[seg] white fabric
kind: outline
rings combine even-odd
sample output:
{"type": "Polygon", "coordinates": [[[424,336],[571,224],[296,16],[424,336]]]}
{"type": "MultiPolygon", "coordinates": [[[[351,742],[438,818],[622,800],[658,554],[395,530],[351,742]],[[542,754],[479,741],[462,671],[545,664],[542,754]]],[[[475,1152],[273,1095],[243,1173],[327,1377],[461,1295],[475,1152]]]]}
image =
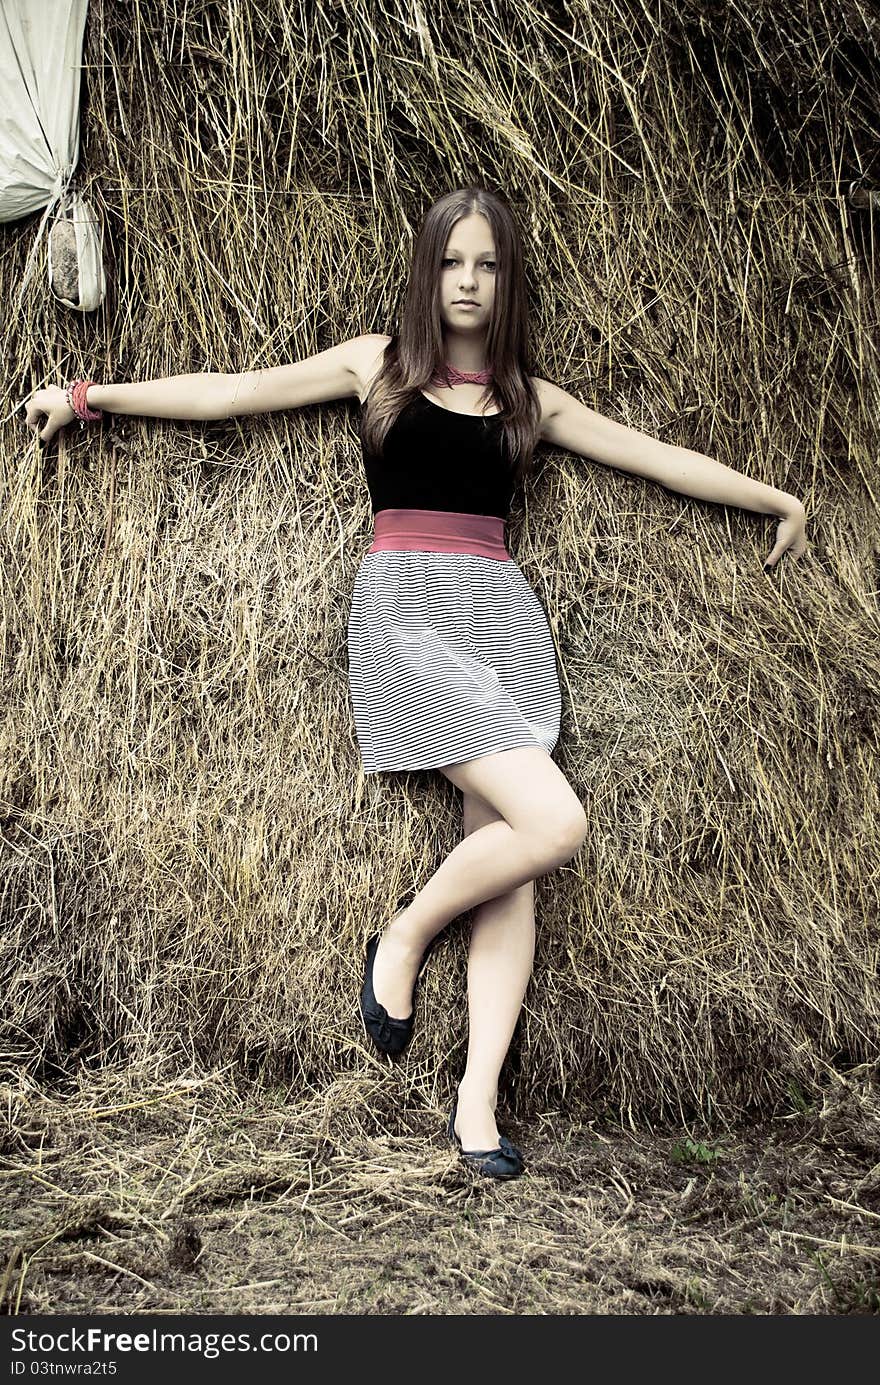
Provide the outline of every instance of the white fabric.
{"type": "Polygon", "coordinates": [[[87,0],[2,0],[0,7],[0,217],[0,221],[16,220],[33,212],[60,196],[67,174],[73,171],[79,152],[80,69],[87,0]]]}
{"type": "Polygon", "coordinates": [[[100,302],[104,291],[103,267],[100,263],[100,235],[90,208],[69,189],[79,157],[79,112],[83,39],[88,0],[2,0],[0,7],[0,223],[14,221],[45,207],[25,271],[18,303],[32,275],[38,246],[52,211],[56,207],[74,220],[80,263],[80,303],[71,305],[84,311],[100,302]]]}

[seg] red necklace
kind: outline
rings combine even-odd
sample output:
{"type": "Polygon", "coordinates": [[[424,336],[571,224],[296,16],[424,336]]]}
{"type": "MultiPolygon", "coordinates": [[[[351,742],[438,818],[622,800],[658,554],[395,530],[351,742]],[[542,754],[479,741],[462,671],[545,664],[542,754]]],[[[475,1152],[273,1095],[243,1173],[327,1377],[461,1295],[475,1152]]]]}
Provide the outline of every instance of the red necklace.
{"type": "Polygon", "coordinates": [[[492,369],[488,368],[474,372],[461,371],[446,361],[443,366],[437,370],[432,378],[433,382],[447,383],[450,387],[460,383],[486,384],[491,383],[494,377],[492,369]]]}

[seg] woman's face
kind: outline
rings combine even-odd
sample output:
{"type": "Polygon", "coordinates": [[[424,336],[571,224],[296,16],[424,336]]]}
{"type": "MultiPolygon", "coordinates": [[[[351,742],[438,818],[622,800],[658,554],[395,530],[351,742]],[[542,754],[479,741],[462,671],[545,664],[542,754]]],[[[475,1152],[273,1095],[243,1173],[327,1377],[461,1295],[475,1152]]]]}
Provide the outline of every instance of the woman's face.
{"type": "Polygon", "coordinates": [[[441,320],[446,328],[464,335],[485,333],[490,320],[494,300],[496,273],[495,247],[490,224],[482,214],[474,213],[462,218],[453,225],[443,253],[440,274],[440,304],[441,320]],[[469,300],[476,306],[470,306],[463,300],[469,300]]]}

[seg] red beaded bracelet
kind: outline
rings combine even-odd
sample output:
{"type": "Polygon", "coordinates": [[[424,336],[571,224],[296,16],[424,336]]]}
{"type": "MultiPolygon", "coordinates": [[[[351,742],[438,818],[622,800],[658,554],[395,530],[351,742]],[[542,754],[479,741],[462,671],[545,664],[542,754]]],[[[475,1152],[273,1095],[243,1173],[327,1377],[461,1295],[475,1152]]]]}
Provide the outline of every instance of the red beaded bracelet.
{"type": "Polygon", "coordinates": [[[76,380],[67,386],[66,391],[67,402],[82,426],[87,422],[99,421],[103,416],[103,411],[91,408],[87,401],[87,389],[96,382],[88,380],[76,380]]]}

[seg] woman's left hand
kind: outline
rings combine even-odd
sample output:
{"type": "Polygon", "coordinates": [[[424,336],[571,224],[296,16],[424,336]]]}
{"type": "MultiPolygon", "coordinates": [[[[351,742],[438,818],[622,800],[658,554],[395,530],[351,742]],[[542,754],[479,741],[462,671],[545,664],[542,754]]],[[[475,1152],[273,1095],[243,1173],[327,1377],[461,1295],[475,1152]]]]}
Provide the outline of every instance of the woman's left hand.
{"type": "Polygon", "coordinates": [[[764,565],[764,571],[772,570],[787,551],[793,557],[801,557],[808,547],[805,531],[805,510],[803,504],[793,497],[791,504],[780,518],[776,534],[776,541],[764,565]]]}

